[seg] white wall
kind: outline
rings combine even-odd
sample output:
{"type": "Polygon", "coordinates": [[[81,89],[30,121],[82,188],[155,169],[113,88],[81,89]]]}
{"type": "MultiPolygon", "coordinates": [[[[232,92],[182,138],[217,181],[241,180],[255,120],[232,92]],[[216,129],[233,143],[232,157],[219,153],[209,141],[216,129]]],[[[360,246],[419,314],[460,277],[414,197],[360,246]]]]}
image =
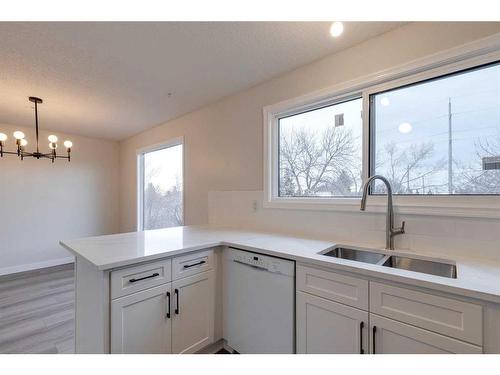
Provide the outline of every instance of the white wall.
{"type": "MultiPolygon", "coordinates": [[[[120,231],[130,231],[136,229],[136,168],[135,155],[136,149],[181,136],[185,138],[185,224],[208,223],[208,194],[212,191],[250,191],[250,196],[240,195],[241,201],[230,200],[226,204],[226,208],[236,205],[245,205],[239,215],[233,215],[230,220],[232,224],[249,221],[248,214],[254,198],[263,188],[263,136],[262,107],[386,69],[447,49],[500,32],[500,23],[412,23],[258,85],[130,138],[120,143],[121,180],[120,231]]],[[[331,213],[287,211],[285,215],[298,222],[305,220],[319,224],[307,226],[309,235],[318,234],[313,227],[326,226],[342,223],[347,214],[331,213]]],[[[379,219],[368,219],[360,213],[353,213],[345,226],[349,230],[352,225],[359,223],[357,228],[367,235],[374,234],[373,240],[379,240],[379,219]]],[[[264,228],[268,222],[267,217],[274,217],[280,210],[262,210],[262,215],[257,223],[264,228]]],[[[449,234],[449,228],[456,228],[454,220],[441,218],[440,224],[451,237],[456,230],[449,234]]],[[[427,243],[426,238],[412,243],[420,248],[432,249],[434,245],[427,243]]],[[[478,233],[468,239],[479,241],[484,240],[478,233]]],[[[424,232],[428,230],[427,226],[420,226],[419,231],[424,232]]],[[[497,228],[498,222],[494,222],[489,227],[497,228]]],[[[228,217],[219,213],[212,217],[228,217]]],[[[410,249],[414,245],[404,244],[410,249]]],[[[430,227],[433,232],[439,229],[430,227]]],[[[277,221],[273,227],[280,226],[277,221]]]]}
{"type": "MultiPolygon", "coordinates": [[[[61,139],[71,139],[74,144],[71,163],[61,159],[52,164],[50,160],[37,160],[31,157],[21,161],[15,156],[7,155],[0,159],[0,275],[73,261],[71,255],[59,245],[58,240],[92,235],[107,234],[118,231],[118,201],[119,156],[118,143],[53,132],[61,139]]],[[[10,135],[5,149],[14,150],[15,144],[12,135],[13,131],[18,129],[24,132],[28,141],[27,151],[33,150],[35,136],[33,128],[24,128],[0,124],[0,132],[10,135]]],[[[40,136],[42,150],[48,150],[47,136],[52,133],[42,129],[40,136]]]]}
{"type": "MultiPolygon", "coordinates": [[[[350,212],[285,209],[267,209],[262,207],[264,195],[263,191],[220,191],[209,193],[209,223],[215,225],[273,232],[354,244],[381,248],[385,247],[385,214],[369,212],[350,212]]],[[[405,235],[395,236],[395,247],[423,254],[500,260],[500,223],[499,219],[449,217],[414,215],[396,215],[395,222],[398,226],[402,220],[406,221],[405,235]]],[[[370,206],[370,198],[366,205],[370,206]]]]}

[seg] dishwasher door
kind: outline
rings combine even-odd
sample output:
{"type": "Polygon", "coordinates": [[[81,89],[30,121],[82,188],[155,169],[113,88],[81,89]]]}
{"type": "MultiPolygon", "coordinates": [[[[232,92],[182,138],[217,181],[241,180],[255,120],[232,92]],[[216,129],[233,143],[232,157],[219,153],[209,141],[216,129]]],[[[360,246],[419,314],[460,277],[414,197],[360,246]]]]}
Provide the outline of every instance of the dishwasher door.
{"type": "Polygon", "coordinates": [[[224,251],[223,272],[223,334],[230,347],[243,354],[290,353],[295,353],[295,263],[291,261],[226,247],[224,251]]]}

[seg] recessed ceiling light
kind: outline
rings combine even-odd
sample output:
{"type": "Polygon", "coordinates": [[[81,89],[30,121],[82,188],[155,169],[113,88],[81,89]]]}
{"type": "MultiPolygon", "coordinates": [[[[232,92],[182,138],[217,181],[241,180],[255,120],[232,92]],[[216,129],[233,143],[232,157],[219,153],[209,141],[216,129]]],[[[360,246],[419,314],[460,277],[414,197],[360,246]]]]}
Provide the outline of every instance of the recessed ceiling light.
{"type": "Polygon", "coordinates": [[[411,124],[407,122],[404,122],[400,124],[398,128],[399,132],[405,134],[410,133],[412,130],[412,126],[411,124]]]}
{"type": "Polygon", "coordinates": [[[383,106],[388,106],[390,103],[390,101],[388,97],[385,96],[381,98],[380,103],[383,106]]]}
{"type": "Polygon", "coordinates": [[[344,23],[336,21],[338,22],[333,22],[330,28],[330,33],[332,37],[336,37],[340,36],[343,32],[344,28],[343,24],[344,23]]]}

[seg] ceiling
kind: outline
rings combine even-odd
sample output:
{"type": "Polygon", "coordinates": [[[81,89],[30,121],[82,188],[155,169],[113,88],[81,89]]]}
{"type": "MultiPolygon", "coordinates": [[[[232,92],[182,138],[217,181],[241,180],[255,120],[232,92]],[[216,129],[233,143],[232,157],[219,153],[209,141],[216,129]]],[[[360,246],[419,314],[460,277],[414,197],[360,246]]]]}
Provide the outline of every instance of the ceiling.
{"type": "Polygon", "coordinates": [[[338,39],[330,38],[328,22],[211,22],[91,23],[12,23],[2,22],[0,28],[0,122],[33,127],[32,103],[27,100],[28,96],[40,96],[45,102],[39,109],[40,126],[47,129],[113,140],[120,140],[184,114],[226,96],[400,26],[402,23],[374,22],[346,22],[344,34],[338,39]]]}

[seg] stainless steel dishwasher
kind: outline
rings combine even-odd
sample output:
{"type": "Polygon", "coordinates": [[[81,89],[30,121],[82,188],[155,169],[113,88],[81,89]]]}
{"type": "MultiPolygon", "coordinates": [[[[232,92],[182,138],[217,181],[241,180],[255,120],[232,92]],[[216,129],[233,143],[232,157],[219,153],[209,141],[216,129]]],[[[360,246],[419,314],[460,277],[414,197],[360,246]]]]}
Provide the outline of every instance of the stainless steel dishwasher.
{"type": "Polygon", "coordinates": [[[225,248],[223,256],[223,334],[229,346],[238,352],[247,354],[284,353],[295,353],[294,331],[295,309],[295,263],[292,261],[233,248],[225,248]]]}

